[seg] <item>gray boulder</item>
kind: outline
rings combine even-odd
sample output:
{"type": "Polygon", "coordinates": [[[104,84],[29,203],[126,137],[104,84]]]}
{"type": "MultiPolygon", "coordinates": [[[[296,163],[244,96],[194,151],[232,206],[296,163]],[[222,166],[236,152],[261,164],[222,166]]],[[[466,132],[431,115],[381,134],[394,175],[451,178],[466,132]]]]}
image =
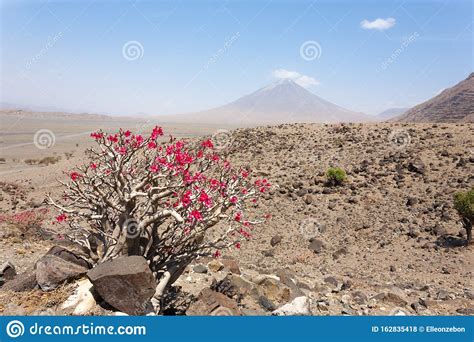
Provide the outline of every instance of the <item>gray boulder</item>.
{"type": "Polygon", "coordinates": [[[96,292],[111,306],[129,315],[143,315],[149,310],[150,300],[153,296],[155,292],[156,284],[154,277],[145,259],[140,256],[124,256],[98,265],[87,273],[87,276],[93,285],[96,292]]]}
{"type": "Polygon", "coordinates": [[[63,283],[77,278],[87,273],[87,268],[67,261],[54,255],[47,254],[37,261],[35,268],[36,280],[38,284],[43,291],[50,291],[56,288],[63,283]]]}

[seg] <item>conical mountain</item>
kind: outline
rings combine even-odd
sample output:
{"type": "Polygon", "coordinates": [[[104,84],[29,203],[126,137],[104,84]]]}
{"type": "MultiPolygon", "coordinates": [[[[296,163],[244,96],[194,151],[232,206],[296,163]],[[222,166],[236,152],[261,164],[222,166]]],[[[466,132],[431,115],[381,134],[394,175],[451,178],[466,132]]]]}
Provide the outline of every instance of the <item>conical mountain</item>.
{"type": "Polygon", "coordinates": [[[288,79],[282,79],[225,105],[205,111],[177,116],[175,117],[192,121],[211,123],[241,124],[262,123],[272,124],[279,123],[304,122],[325,122],[329,123],[338,122],[361,122],[373,120],[370,116],[343,108],[321,98],[301,86],[292,80],[288,79]]]}

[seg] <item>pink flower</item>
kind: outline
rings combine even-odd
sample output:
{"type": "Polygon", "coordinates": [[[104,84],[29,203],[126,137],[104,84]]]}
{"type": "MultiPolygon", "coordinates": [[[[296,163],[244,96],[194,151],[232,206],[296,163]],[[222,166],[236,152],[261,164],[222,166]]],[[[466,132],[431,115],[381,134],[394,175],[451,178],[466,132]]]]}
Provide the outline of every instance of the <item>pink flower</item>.
{"type": "Polygon", "coordinates": [[[131,132],[132,131],[128,130],[124,132],[124,136],[126,137],[130,137],[131,136],[131,132]]]}
{"type": "Polygon", "coordinates": [[[230,199],[230,201],[233,205],[234,204],[237,202],[237,197],[236,196],[232,196],[230,199]]]}
{"type": "Polygon", "coordinates": [[[97,164],[93,163],[91,163],[90,166],[91,169],[95,170],[97,168],[97,164]]]}
{"type": "Polygon", "coordinates": [[[217,258],[221,256],[221,252],[218,250],[216,250],[214,254],[214,257],[217,258]]]}
{"type": "Polygon", "coordinates": [[[201,144],[202,147],[207,148],[211,148],[211,150],[214,146],[211,140],[210,139],[203,141],[201,144]]]}
{"type": "Polygon", "coordinates": [[[94,132],[90,134],[91,137],[96,139],[97,140],[101,139],[103,137],[103,133],[98,132],[94,132]]]}
{"type": "Polygon", "coordinates": [[[125,155],[127,152],[127,148],[123,146],[121,148],[120,146],[117,150],[117,152],[121,155],[125,155]]]}
{"type": "Polygon", "coordinates": [[[207,194],[205,191],[202,191],[200,195],[198,200],[202,203],[207,207],[211,207],[212,205],[212,200],[207,194]]]}
{"type": "Polygon", "coordinates": [[[110,135],[106,138],[110,141],[114,143],[117,143],[118,142],[118,138],[117,134],[113,135],[110,135]]]}
{"type": "Polygon", "coordinates": [[[238,241],[235,245],[236,248],[239,249],[241,248],[241,245],[238,241]]]}
{"type": "Polygon", "coordinates": [[[220,183],[219,181],[215,179],[211,179],[210,181],[210,185],[212,189],[215,189],[219,187],[220,183]]]}
{"type": "Polygon", "coordinates": [[[157,173],[159,170],[159,166],[155,164],[153,164],[152,166],[151,164],[150,171],[150,172],[155,173],[157,173]]]}
{"type": "Polygon", "coordinates": [[[155,149],[157,146],[158,145],[154,142],[152,141],[148,143],[148,148],[151,149],[155,149]]]}
{"type": "Polygon", "coordinates": [[[151,138],[153,140],[154,140],[159,136],[163,136],[163,131],[161,127],[157,126],[156,125],[152,131],[151,138]]]}
{"type": "Polygon", "coordinates": [[[188,191],[184,193],[182,198],[181,201],[184,207],[188,207],[191,203],[191,191],[188,190],[188,191]]]}
{"type": "Polygon", "coordinates": [[[135,137],[135,141],[138,146],[140,146],[143,142],[144,139],[143,138],[141,135],[136,135],[135,137]]]}
{"type": "Polygon", "coordinates": [[[250,238],[251,237],[250,233],[249,233],[243,229],[240,229],[239,233],[246,238],[250,238]]]}
{"type": "Polygon", "coordinates": [[[197,210],[193,210],[189,215],[189,219],[192,221],[200,221],[202,220],[202,216],[200,212],[197,210]]]}
{"type": "Polygon", "coordinates": [[[240,222],[242,217],[242,214],[239,212],[234,216],[234,220],[238,222],[240,222]]]}
{"type": "Polygon", "coordinates": [[[82,176],[77,172],[72,172],[71,171],[70,176],[73,181],[75,181],[80,177],[82,176]]]}
{"type": "Polygon", "coordinates": [[[67,216],[63,213],[56,217],[56,221],[59,223],[60,223],[64,222],[67,218],[67,216]]]}

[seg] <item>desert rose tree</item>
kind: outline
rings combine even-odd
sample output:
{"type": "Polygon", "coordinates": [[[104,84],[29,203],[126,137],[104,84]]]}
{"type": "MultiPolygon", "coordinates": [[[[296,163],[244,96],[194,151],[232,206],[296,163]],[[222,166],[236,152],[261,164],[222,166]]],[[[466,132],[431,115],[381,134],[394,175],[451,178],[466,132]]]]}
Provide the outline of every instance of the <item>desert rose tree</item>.
{"type": "Polygon", "coordinates": [[[168,143],[162,143],[163,129],[157,126],[147,138],[123,129],[113,135],[99,131],[91,134],[97,145],[87,151],[88,160],[86,164],[66,173],[69,181],[60,181],[65,190],[62,198],[54,199],[48,194],[48,200],[59,212],[56,221],[60,224],[67,224],[67,238],[81,245],[94,263],[100,263],[125,255],[140,255],[146,258],[157,282],[156,292],[153,301],[156,312],[160,310],[161,299],[168,286],[174,282],[190,262],[199,256],[211,255],[219,256],[225,248],[240,248],[240,243],[251,236],[253,226],[265,220],[250,214],[251,209],[256,206],[258,197],[271,186],[266,179],[252,179],[251,171],[244,168],[234,168],[217,154],[210,139],[195,143],[170,139],[168,143]]]}

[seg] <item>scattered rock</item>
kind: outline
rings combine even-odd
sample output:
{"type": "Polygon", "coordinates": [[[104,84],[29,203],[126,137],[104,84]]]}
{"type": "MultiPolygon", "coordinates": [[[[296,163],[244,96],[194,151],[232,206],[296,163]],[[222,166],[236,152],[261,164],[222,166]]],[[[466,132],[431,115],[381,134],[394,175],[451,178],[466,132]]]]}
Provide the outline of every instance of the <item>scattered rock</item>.
{"type": "Polygon", "coordinates": [[[272,312],[272,315],[279,316],[308,316],[312,314],[310,308],[310,302],[309,298],[305,296],[295,298],[292,302],[286,304],[272,312]]]}
{"type": "Polygon", "coordinates": [[[1,290],[16,292],[21,292],[33,290],[38,284],[36,278],[36,273],[33,267],[31,267],[24,272],[18,275],[13,279],[2,286],[1,290]]]}
{"type": "Polygon", "coordinates": [[[336,278],[332,276],[329,276],[324,279],[324,281],[325,283],[332,286],[334,288],[339,288],[340,286],[340,284],[336,278]]]}
{"type": "Polygon", "coordinates": [[[467,308],[460,308],[456,310],[456,312],[462,315],[473,316],[474,316],[474,307],[471,307],[467,308]]]}
{"type": "Polygon", "coordinates": [[[449,292],[445,290],[440,290],[437,294],[437,299],[440,300],[444,300],[442,301],[450,299],[449,292]]]}
{"type": "Polygon", "coordinates": [[[145,259],[140,256],[124,256],[98,265],[87,273],[87,276],[93,285],[98,294],[111,306],[121,311],[130,315],[142,315],[147,312],[150,300],[154,294],[156,285],[153,275],[145,259]]]}
{"type": "MultiPolygon", "coordinates": [[[[303,296],[305,295],[304,293],[298,286],[292,278],[291,275],[285,270],[281,269],[276,272],[276,273],[280,280],[280,282],[287,286],[290,290],[290,299],[293,299],[297,297],[303,296]]],[[[306,285],[308,289],[310,287],[306,285]]]]}
{"type": "Polygon", "coordinates": [[[235,259],[231,258],[222,258],[221,261],[225,269],[229,270],[231,273],[240,275],[241,273],[240,268],[238,263],[235,259]]]}
{"type": "Polygon", "coordinates": [[[266,297],[273,302],[277,304],[287,303],[290,299],[290,289],[285,285],[279,281],[271,278],[265,278],[260,284],[259,282],[258,290],[260,294],[266,297]]]}
{"type": "Polygon", "coordinates": [[[337,260],[340,256],[348,254],[348,251],[347,247],[343,247],[337,250],[337,251],[333,253],[333,259],[337,260]]]}
{"type": "Polygon", "coordinates": [[[237,305],[237,303],[228,297],[221,293],[216,292],[208,288],[204,288],[201,292],[198,297],[196,302],[192,303],[186,312],[186,316],[201,316],[205,315],[218,316],[237,316],[242,315],[237,305]]]}
{"type": "MultiPolygon", "coordinates": [[[[2,265],[0,267],[0,279],[1,279],[5,282],[11,280],[17,275],[15,267],[10,261],[6,262],[2,265]]],[[[0,285],[4,285],[2,284],[0,284],[0,285]]]]}
{"type": "Polygon", "coordinates": [[[212,283],[210,288],[215,291],[224,294],[230,298],[235,298],[233,299],[239,300],[243,297],[247,295],[253,290],[255,286],[251,283],[241,277],[237,275],[230,274],[220,281],[215,281],[212,283]]]}
{"type": "Polygon", "coordinates": [[[270,301],[267,297],[263,296],[259,296],[258,301],[261,307],[266,310],[268,311],[272,311],[276,310],[276,307],[274,303],[270,301]]]}
{"type": "Polygon", "coordinates": [[[321,253],[324,247],[324,242],[318,239],[314,239],[314,238],[310,240],[310,242],[309,249],[316,253],[317,254],[321,253]]]}
{"type": "Polygon", "coordinates": [[[87,273],[87,269],[84,267],[67,261],[54,255],[48,254],[37,261],[35,265],[36,279],[40,288],[44,291],[50,291],[56,288],[63,283],[77,278],[87,273]]]}
{"type": "Polygon", "coordinates": [[[410,315],[409,312],[401,308],[398,307],[393,309],[390,312],[390,316],[406,316],[410,315]]]}
{"type": "Polygon", "coordinates": [[[200,264],[193,266],[193,270],[195,273],[199,273],[204,274],[208,272],[208,268],[204,265],[200,264]]]}
{"type": "Polygon", "coordinates": [[[368,301],[368,297],[364,292],[359,290],[352,293],[352,297],[354,302],[360,305],[364,305],[368,301]]]}
{"type": "Polygon", "coordinates": [[[277,235],[272,237],[270,243],[272,247],[276,246],[277,244],[281,243],[282,239],[283,238],[279,235],[277,235]]]}
{"type": "Polygon", "coordinates": [[[393,286],[391,287],[385,291],[378,294],[373,297],[372,298],[378,301],[379,301],[387,303],[391,303],[402,307],[407,305],[408,303],[406,296],[403,290],[397,287],[393,286]]]}
{"type": "Polygon", "coordinates": [[[412,172],[420,174],[424,174],[426,169],[425,165],[422,160],[418,158],[408,163],[408,169],[411,173],[412,172]]]}
{"type": "Polygon", "coordinates": [[[53,255],[58,257],[64,260],[69,262],[83,267],[89,269],[92,267],[90,263],[86,260],[75,253],[60,246],[53,246],[47,253],[46,255],[53,255]]]}
{"type": "Polygon", "coordinates": [[[207,264],[208,269],[212,272],[214,273],[218,272],[224,268],[224,266],[219,260],[215,259],[211,261],[207,264]]]}

